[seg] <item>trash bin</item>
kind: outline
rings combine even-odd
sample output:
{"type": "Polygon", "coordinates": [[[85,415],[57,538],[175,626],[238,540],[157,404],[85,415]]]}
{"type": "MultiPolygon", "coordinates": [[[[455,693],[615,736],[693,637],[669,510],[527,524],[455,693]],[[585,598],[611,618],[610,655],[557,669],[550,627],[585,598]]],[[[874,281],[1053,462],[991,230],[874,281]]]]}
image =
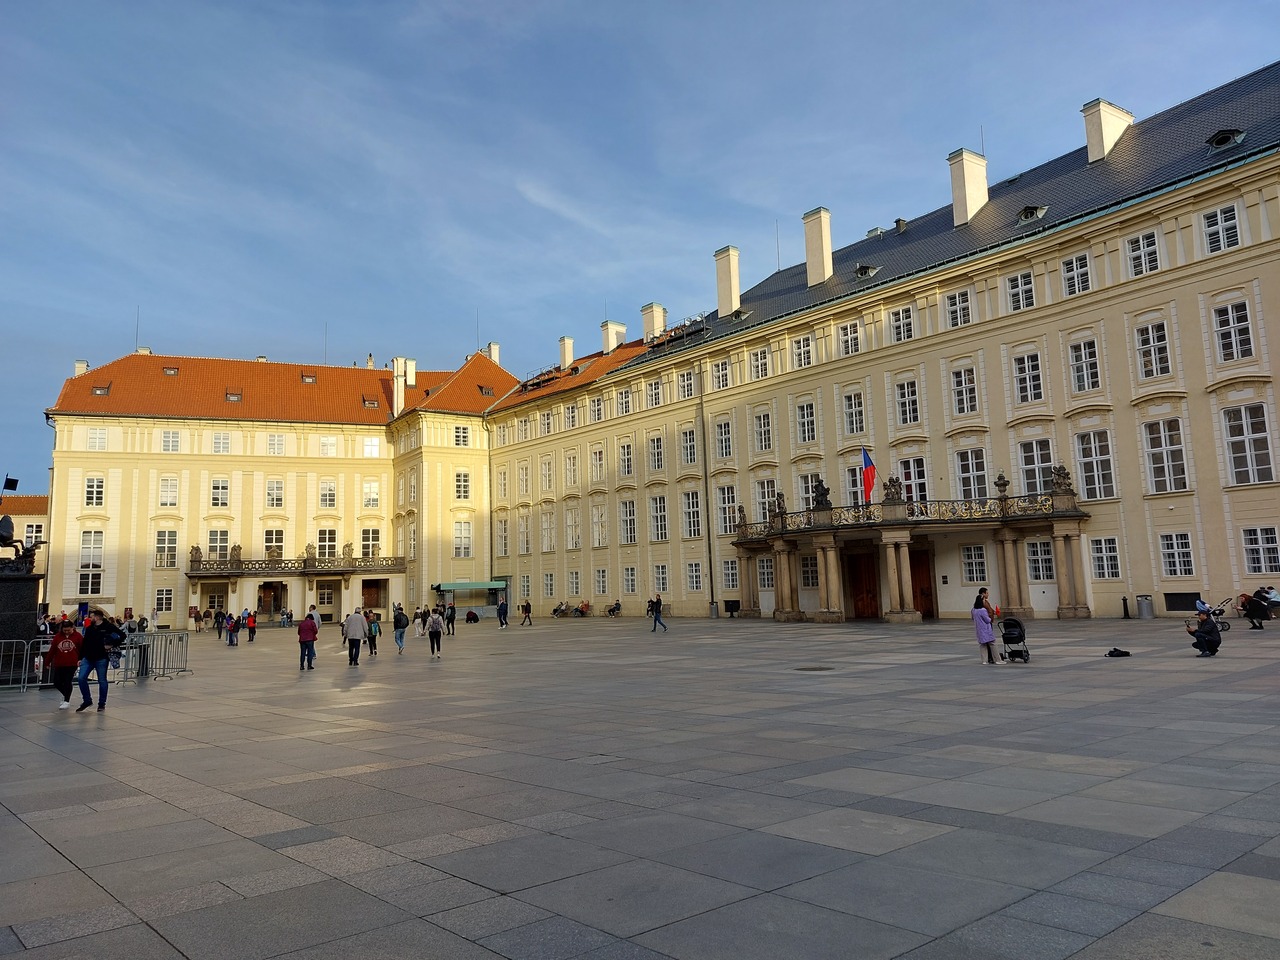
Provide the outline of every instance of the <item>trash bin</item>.
{"type": "Polygon", "coordinates": [[[1138,619],[1143,620],[1150,620],[1155,619],[1155,613],[1152,595],[1136,595],[1138,619]]]}
{"type": "Polygon", "coordinates": [[[719,618],[719,606],[717,601],[709,601],[709,618],[719,618]]]}

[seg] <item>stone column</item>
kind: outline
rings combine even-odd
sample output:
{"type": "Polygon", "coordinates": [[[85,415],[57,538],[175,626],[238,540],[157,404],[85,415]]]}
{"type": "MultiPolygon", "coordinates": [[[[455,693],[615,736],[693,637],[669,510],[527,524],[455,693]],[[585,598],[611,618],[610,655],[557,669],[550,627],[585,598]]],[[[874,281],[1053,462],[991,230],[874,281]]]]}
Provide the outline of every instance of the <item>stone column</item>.
{"type": "Polygon", "coordinates": [[[889,606],[887,614],[891,615],[900,613],[902,608],[896,548],[893,543],[881,541],[881,550],[884,561],[889,592],[888,602],[889,606]]]}
{"type": "Polygon", "coordinates": [[[1071,567],[1073,582],[1073,604],[1076,618],[1084,619],[1091,618],[1091,610],[1086,601],[1084,586],[1085,581],[1083,547],[1083,538],[1078,532],[1067,536],[1066,542],[1066,551],[1071,567]]]}
{"type": "Polygon", "coordinates": [[[775,548],[775,602],[774,619],[783,622],[792,622],[800,620],[791,560],[795,549],[790,544],[780,543],[775,548]]]}
{"type": "Polygon", "coordinates": [[[813,616],[816,622],[843,622],[843,615],[839,598],[842,592],[838,578],[832,575],[836,565],[832,559],[836,551],[834,537],[829,536],[819,540],[816,544],[817,550],[819,585],[819,611],[813,616]]]}
{"type": "Polygon", "coordinates": [[[1059,594],[1057,612],[1059,619],[1074,618],[1074,598],[1073,572],[1070,567],[1065,545],[1065,535],[1055,530],[1052,536],[1054,562],[1059,594]]]}
{"type": "Polygon", "coordinates": [[[901,610],[905,613],[914,612],[914,593],[909,551],[910,541],[902,541],[897,544],[898,558],[898,568],[900,580],[900,589],[902,600],[901,610]]]}
{"type": "Polygon", "coordinates": [[[757,560],[758,554],[738,548],[742,602],[739,617],[760,617],[757,560]]]}
{"type": "Polygon", "coordinates": [[[843,622],[845,618],[843,576],[839,546],[833,545],[828,551],[828,559],[829,569],[828,573],[829,595],[831,605],[830,609],[838,618],[837,622],[843,622]]]}

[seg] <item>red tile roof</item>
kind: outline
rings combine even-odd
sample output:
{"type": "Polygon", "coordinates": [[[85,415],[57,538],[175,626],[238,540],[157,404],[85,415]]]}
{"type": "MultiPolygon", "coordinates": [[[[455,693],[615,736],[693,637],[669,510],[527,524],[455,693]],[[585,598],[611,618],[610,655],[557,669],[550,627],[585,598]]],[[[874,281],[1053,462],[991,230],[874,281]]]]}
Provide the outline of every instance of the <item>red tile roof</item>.
{"type": "MultiPolygon", "coordinates": [[[[66,380],[57,400],[47,413],[115,416],[377,425],[388,423],[391,413],[392,375],[390,369],[369,369],[363,366],[348,367],[143,354],[130,354],[66,380]]],[[[417,371],[416,387],[406,390],[406,406],[414,405],[453,376],[449,371],[417,371]]]]}
{"type": "Polygon", "coordinates": [[[649,348],[642,339],[620,345],[609,353],[597,352],[575,360],[567,371],[557,366],[521,384],[489,412],[505,411],[524,404],[573,390],[580,389],[598,380],[646,352],[649,348]]]}
{"type": "Polygon", "coordinates": [[[413,404],[406,396],[406,407],[424,411],[435,411],[481,415],[520,383],[516,378],[491,360],[487,355],[478,352],[471,355],[456,372],[448,375],[444,381],[430,388],[422,399],[413,404]]]}
{"type": "Polygon", "coordinates": [[[0,504],[0,514],[8,514],[12,516],[31,517],[42,517],[48,515],[48,495],[20,495],[6,494],[0,504]]]}

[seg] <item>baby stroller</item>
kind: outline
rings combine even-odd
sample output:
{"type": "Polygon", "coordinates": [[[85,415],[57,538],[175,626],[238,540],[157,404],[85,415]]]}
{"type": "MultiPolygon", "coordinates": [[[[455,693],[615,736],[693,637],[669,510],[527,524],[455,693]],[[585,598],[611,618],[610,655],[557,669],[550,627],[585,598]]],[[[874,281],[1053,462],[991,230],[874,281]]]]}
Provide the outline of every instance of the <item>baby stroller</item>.
{"type": "Polygon", "coordinates": [[[1001,638],[1003,645],[1003,657],[1010,663],[1018,662],[1029,663],[1030,656],[1026,641],[1026,633],[1025,628],[1021,621],[1015,618],[1009,617],[999,621],[1001,632],[1001,638]]]}

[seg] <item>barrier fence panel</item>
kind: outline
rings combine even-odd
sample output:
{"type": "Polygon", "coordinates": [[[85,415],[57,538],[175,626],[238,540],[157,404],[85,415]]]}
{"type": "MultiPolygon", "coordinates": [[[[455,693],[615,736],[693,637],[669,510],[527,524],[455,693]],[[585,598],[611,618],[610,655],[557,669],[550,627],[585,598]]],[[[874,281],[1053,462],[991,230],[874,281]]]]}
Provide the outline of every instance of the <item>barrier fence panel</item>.
{"type": "MultiPolygon", "coordinates": [[[[122,684],[148,678],[167,679],[194,672],[188,665],[189,634],[186,630],[130,635],[127,643],[119,649],[119,656],[108,664],[108,682],[122,684]]],[[[30,640],[0,640],[0,689],[7,688],[23,691],[30,687],[50,686],[52,673],[48,655],[49,639],[40,637],[30,640]]]]}
{"type": "Polygon", "coordinates": [[[194,672],[188,665],[189,635],[188,631],[172,631],[149,634],[150,652],[149,670],[152,676],[158,679],[170,679],[181,674],[194,672]]]}
{"type": "Polygon", "coordinates": [[[0,686],[25,690],[28,686],[42,682],[40,674],[44,674],[44,681],[47,682],[48,669],[39,670],[37,660],[41,654],[43,645],[48,642],[39,638],[32,640],[0,640],[0,686]]]}

